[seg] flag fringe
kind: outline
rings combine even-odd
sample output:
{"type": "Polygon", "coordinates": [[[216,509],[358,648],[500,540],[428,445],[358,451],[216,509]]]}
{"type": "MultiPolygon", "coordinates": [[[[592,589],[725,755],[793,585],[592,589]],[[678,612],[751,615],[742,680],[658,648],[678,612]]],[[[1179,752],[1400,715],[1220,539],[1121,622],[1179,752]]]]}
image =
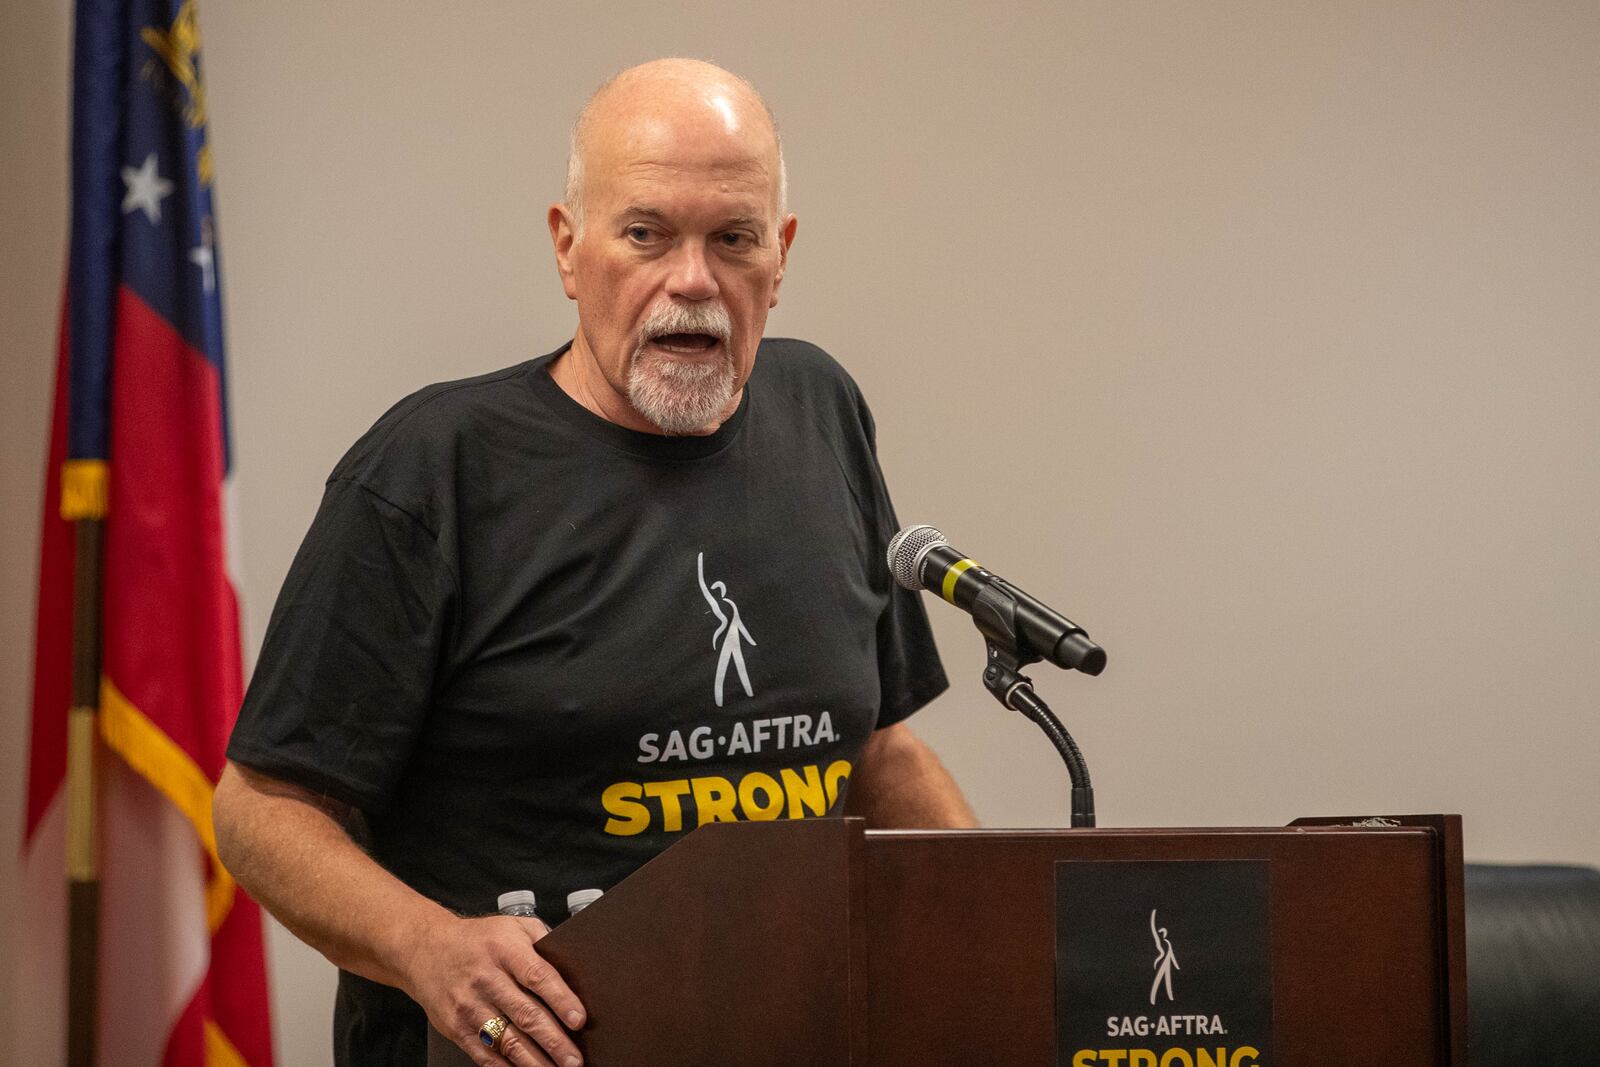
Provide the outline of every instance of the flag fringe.
{"type": "Polygon", "coordinates": [[[108,747],[161,792],[190,822],[212,863],[205,893],[209,931],[214,935],[232,908],[236,882],[222,864],[218,855],[212,816],[213,784],[192,758],[122,694],[108,677],[102,676],[100,732],[108,747]]]}
{"type": "Polygon", "coordinates": [[[108,506],[108,468],[105,460],[68,459],[63,463],[61,473],[60,513],[63,519],[69,521],[106,518],[108,506]]]}

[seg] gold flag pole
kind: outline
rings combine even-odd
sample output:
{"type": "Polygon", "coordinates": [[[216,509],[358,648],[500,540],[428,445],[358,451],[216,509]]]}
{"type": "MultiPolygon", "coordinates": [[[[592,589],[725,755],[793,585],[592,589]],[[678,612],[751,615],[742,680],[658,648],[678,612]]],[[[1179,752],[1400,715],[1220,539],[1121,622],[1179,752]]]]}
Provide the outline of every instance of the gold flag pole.
{"type": "Polygon", "coordinates": [[[69,947],[67,1037],[68,1067],[94,1067],[96,1054],[98,967],[99,889],[97,822],[98,717],[102,652],[103,551],[107,474],[104,460],[68,460],[62,470],[62,517],[75,523],[72,702],[69,712],[66,778],[66,869],[69,897],[69,947]]]}

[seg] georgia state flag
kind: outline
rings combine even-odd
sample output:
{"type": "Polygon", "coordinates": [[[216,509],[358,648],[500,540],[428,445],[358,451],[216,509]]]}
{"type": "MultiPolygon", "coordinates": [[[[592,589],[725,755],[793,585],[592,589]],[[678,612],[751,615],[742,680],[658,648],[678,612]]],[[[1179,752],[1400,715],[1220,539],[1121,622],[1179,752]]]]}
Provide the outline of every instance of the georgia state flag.
{"type": "Polygon", "coordinates": [[[76,525],[102,530],[101,657],[97,705],[97,868],[99,891],[99,949],[95,1026],[99,1063],[269,1066],[272,1058],[260,913],[217,860],[209,806],[243,688],[237,609],[225,543],[228,460],[218,249],[195,0],[81,0],[76,6],[72,151],[72,228],[44,512],[20,926],[15,1037],[5,1063],[63,1063],[69,1027],[90,1024],[67,1013],[66,753],[73,666],[73,576],[94,561],[77,558],[76,525]]]}

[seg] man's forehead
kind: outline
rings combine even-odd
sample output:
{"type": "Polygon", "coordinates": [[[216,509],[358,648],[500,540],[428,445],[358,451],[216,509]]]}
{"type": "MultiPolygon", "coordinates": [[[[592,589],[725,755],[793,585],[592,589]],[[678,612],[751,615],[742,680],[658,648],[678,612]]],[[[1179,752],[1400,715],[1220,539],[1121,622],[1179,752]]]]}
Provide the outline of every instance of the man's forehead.
{"type": "Polygon", "coordinates": [[[688,167],[724,165],[733,167],[765,165],[777,159],[777,140],[769,124],[762,119],[734,114],[725,98],[714,101],[696,99],[676,108],[663,101],[653,101],[631,110],[620,110],[602,115],[589,132],[591,162],[598,164],[603,160],[619,166],[641,162],[688,167]]]}
{"type": "Polygon", "coordinates": [[[594,145],[589,159],[589,176],[596,193],[602,188],[614,196],[635,198],[687,183],[704,192],[716,192],[732,198],[754,198],[762,203],[776,196],[778,182],[776,148],[742,136],[704,136],[671,122],[643,121],[630,128],[625,134],[594,145]]]}
{"type": "Polygon", "coordinates": [[[595,182],[596,208],[608,216],[681,222],[697,217],[719,225],[769,222],[776,195],[775,184],[763,168],[751,167],[739,174],[719,170],[714,173],[640,163],[619,170],[595,182]]]}

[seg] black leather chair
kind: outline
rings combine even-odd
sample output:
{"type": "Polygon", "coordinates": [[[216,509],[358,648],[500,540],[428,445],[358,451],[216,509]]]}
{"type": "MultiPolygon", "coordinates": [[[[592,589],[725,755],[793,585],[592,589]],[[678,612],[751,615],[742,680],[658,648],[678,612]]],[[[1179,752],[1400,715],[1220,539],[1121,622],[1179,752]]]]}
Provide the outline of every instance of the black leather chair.
{"type": "Polygon", "coordinates": [[[1585,867],[1467,864],[1465,870],[1465,914],[1469,1008],[1470,1060],[1472,1067],[1597,1067],[1600,1063],[1600,870],[1585,867]]]}

